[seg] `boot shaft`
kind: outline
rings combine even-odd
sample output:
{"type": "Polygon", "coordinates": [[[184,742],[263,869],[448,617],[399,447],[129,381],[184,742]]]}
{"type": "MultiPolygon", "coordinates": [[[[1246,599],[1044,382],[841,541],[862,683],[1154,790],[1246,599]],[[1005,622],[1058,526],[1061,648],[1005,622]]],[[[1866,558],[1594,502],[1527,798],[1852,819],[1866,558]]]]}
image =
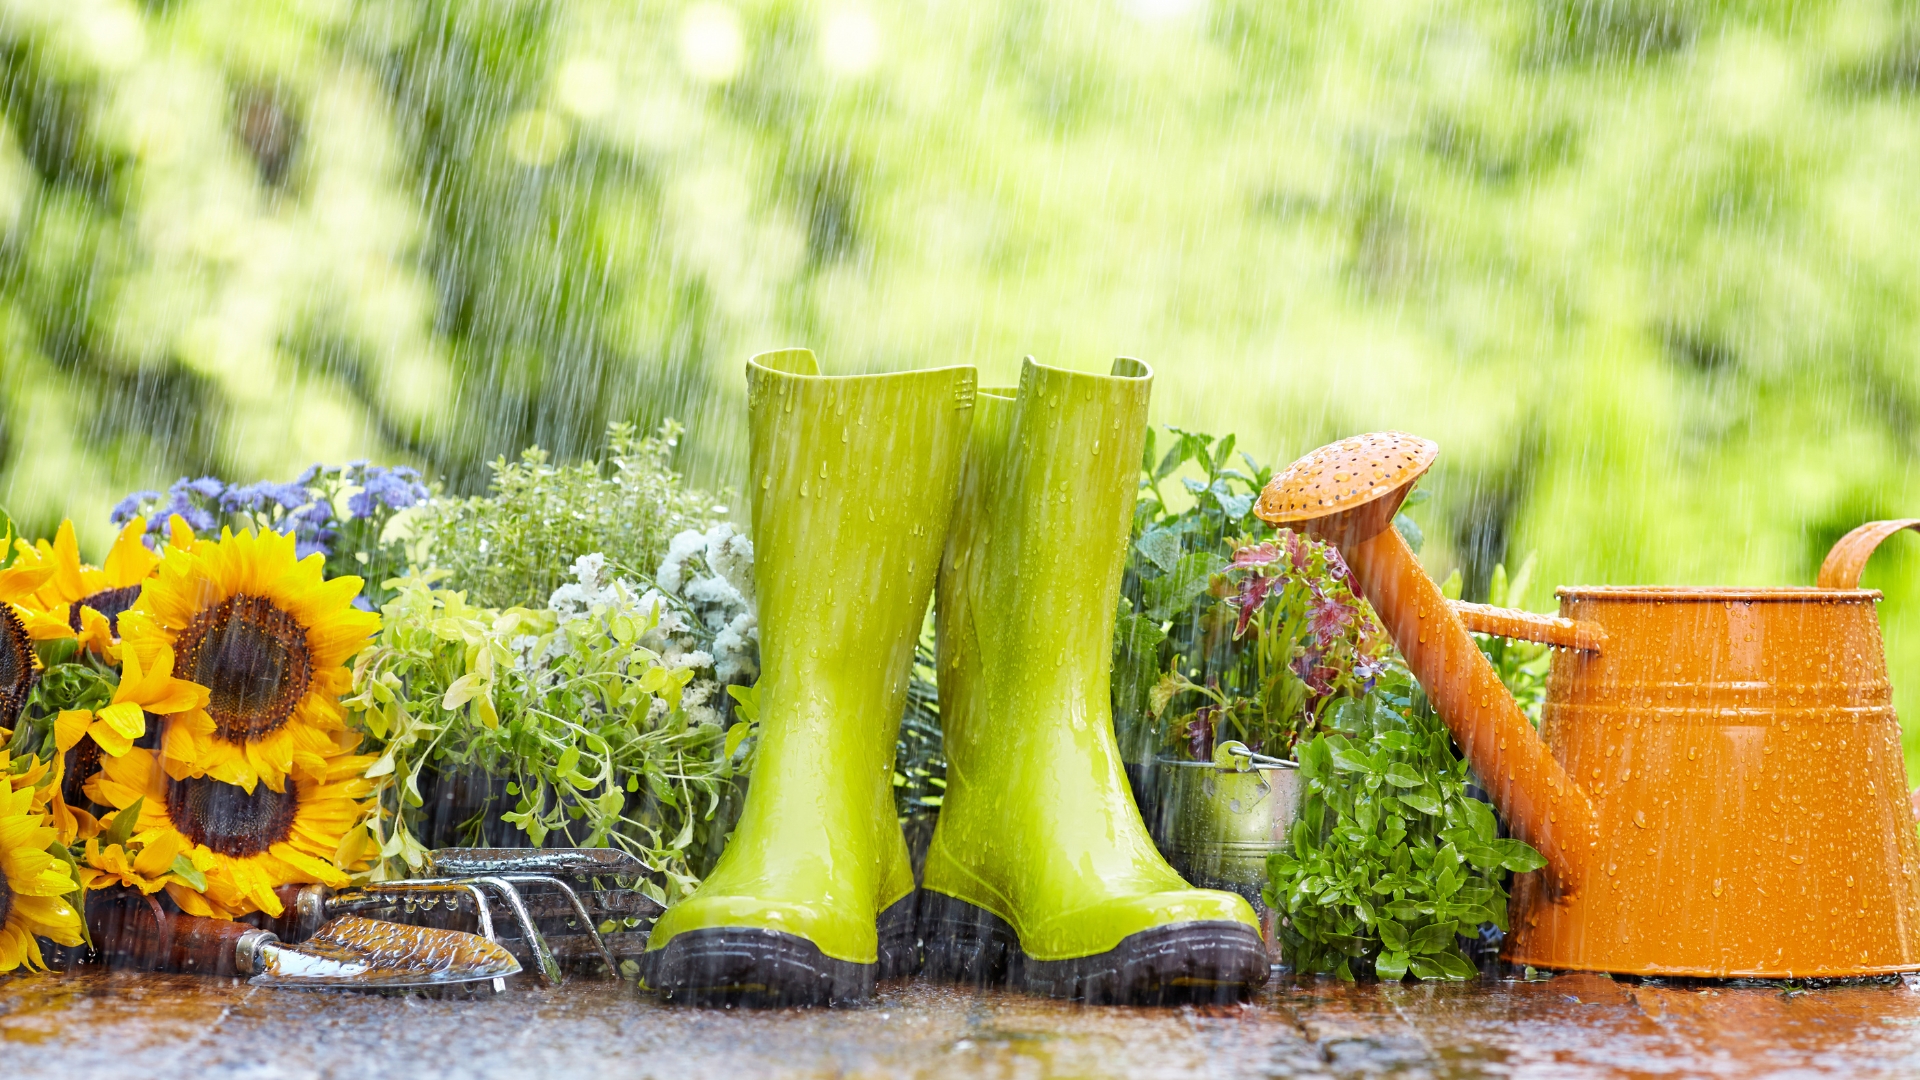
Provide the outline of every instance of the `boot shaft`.
{"type": "MultiPolygon", "coordinates": [[[[755,547],[763,678],[760,701],[763,715],[839,725],[833,714],[856,718],[861,731],[813,732],[869,766],[877,754],[889,761],[912,657],[950,520],[965,442],[972,425],[974,370],[961,367],[855,377],[821,377],[811,351],[787,350],[756,356],[748,365],[752,531],[755,547]]],[[[788,734],[769,723],[762,749],[788,734]]]]}
{"type": "Polygon", "coordinates": [[[1078,715],[1083,723],[1108,724],[1107,679],[1111,662],[1111,635],[1138,484],[1137,471],[1144,440],[1152,374],[1145,364],[1123,357],[1106,377],[1025,363],[1018,392],[981,390],[940,583],[939,618],[942,710],[950,759],[966,760],[981,732],[983,712],[1078,715]],[[981,673],[1018,671],[1018,678],[992,678],[990,706],[981,673]],[[1073,702],[1065,712],[1053,706],[1073,702]]]}

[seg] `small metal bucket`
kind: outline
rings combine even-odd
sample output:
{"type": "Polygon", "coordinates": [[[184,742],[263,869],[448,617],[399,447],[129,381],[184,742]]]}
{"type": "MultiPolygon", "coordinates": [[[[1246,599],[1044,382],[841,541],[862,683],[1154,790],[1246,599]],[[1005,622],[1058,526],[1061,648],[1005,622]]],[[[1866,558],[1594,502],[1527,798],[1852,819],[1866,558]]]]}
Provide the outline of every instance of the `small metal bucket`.
{"type": "Polygon", "coordinates": [[[1160,778],[1159,806],[1156,814],[1161,850],[1171,864],[1196,887],[1230,890],[1248,899],[1260,915],[1270,949],[1277,957],[1278,941],[1274,919],[1260,898],[1267,880],[1266,857],[1290,844],[1291,829],[1299,811],[1304,788],[1296,763],[1264,757],[1243,771],[1208,763],[1162,759],[1156,762],[1160,778]]]}

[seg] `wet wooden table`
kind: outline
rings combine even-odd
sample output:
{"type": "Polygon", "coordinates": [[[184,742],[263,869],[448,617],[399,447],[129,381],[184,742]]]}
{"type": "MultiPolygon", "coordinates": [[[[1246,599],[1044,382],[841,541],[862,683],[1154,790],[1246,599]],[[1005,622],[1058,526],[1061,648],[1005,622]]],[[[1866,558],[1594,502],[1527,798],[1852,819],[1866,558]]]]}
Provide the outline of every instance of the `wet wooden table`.
{"type": "Polygon", "coordinates": [[[443,1077],[888,1077],[1419,1077],[1920,1076],[1920,993],[1898,985],[1809,990],[1638,987],[1584,974],[1546,981],[1386,987],[1286,981],[1242,1006],[1127,1009],[1073,1007],[1002,992],[974,993],[916,982],[887,985],[873,1006],[836,1010],[720,1011],[664,1007],[620,984],[580,982],[557,991],[522,989],[468,1001],[266,990],[200,977],[82,974],[0,977],[2,1077],[337,1077],[421,1080],[443,1077]]]}

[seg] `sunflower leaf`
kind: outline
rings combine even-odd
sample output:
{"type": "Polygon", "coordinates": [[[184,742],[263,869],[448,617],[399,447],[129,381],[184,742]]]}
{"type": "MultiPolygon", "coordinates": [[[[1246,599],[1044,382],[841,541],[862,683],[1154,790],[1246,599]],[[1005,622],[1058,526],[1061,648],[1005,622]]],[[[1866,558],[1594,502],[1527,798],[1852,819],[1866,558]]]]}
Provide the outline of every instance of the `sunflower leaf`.
{"type": "Polygon", "coordinates": [[[99,841],[102,848],[114,846],[125,846],[131,837],[144,805],[144,795],[113,816],[105,830],[100,834],[99,841]]]}
{"type": "Polygon", "coordinates": [[[176,856],[169,868],[169,873],[197,892],[204,892],[207,886],[205,874],[194,865],[184,853],[176,856]]]}

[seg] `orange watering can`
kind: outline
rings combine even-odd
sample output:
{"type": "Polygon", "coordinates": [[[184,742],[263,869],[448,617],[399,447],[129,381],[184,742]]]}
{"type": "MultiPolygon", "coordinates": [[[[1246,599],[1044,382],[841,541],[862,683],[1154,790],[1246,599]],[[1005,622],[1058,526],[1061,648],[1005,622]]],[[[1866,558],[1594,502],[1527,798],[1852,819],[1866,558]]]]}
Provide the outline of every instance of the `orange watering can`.
{"type": "Polygon", "coordinates": [[[1814,588],[1562,587],[1560,618],[1447,601],[1391,524],[1403,500],[1437,455],[1436,444],[1407,434],[1381,433],[1342,440],[1296,461],[1261,493],[1258,516],[1334,544],[1514,833],[1540,850],[1549,866],[1515,881],[1507,960],[1541,967],[1666,976],[1794,978],[1856,976],[1920,969],[1920,853],[1872,590],[1857,589],[1859,573],[1878,542],[1920,520],[1873,522],[1847,535],[1831,550],[1814,588]],[[1469,630],[1555,645],[1541,732],[1537,734],[1470,637],[1469,630]]]}

